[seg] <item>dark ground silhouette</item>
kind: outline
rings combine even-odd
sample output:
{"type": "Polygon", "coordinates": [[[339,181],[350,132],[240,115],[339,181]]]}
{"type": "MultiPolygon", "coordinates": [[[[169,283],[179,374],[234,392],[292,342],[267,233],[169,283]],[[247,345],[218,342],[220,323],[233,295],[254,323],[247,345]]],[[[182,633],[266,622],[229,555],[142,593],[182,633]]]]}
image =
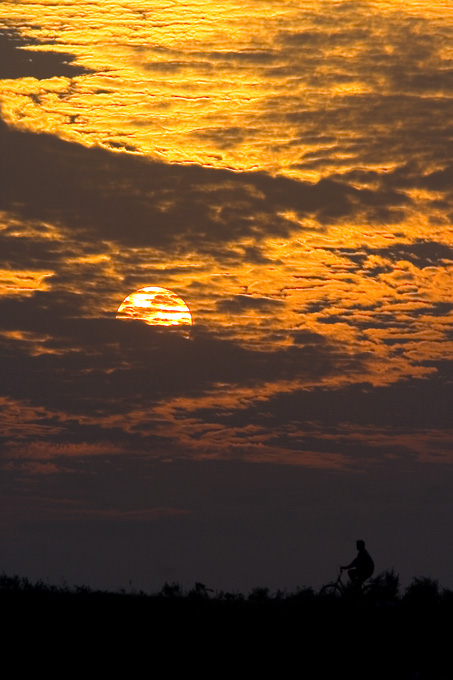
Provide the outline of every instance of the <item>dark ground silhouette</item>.
{"type": "Polygon", "coordinates": [[[370,679],[445,680],[453,678],[450,648],[453,592],[442,588],[431,578],[415,578],[404,593],[399,592],[397,575],[390,571],[376,576],[367,594],[358,596],[355,588],[346,589],[342,598],[324,597],[307,586],[291,593],[281,591],[271,594],[267,588],[255,588],[246,596],[239,593],[213,592],[198,584],[187,592],[177,584],[166,584],[155,594],[123,590],[118,592],[96,591],[84,586],[54,586],[39,582],[33,584],[25,578],[0,576],[0,601],[3,621],[8,623],[4,642],[7,654],[15,650],[17,664],[32,664],[47,654],[47,664],[64,655],[64,667],[85,668],[87,663],[93,672],[113,670],[116,674],[142,672],[157,672],[248,673],[285,676],[295,673],[309,679],[339,677],[370,679]]]}

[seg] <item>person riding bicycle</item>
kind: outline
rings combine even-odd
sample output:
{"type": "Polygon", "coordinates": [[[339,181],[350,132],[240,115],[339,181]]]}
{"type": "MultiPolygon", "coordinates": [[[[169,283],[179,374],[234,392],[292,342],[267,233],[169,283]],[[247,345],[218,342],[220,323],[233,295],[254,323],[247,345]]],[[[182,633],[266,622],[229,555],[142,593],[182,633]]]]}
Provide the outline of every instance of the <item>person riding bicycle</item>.
{"type": "Polygon", "coordinates": [[[365,542],[362,540],[357,540],[356,545],[358,552],[357,557],[348,565],[340,567],[341,571],[348,569],[348,576],[353,584],[360,588],[367,579],[371,577],[374,571],[374,564],[373,560],[365,548],[365,542]]]}

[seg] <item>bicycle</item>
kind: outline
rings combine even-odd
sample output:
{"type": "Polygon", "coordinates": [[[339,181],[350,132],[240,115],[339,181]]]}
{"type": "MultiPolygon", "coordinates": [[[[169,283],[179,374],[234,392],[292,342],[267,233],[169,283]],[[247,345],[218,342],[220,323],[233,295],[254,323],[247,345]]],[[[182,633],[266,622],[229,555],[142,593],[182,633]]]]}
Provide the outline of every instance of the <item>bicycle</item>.
{"type": "Polygon", "coordinates": [[[340,598],[347,594],[359,594],[363,596],[371,591],[373,585],[369,582],[365,581],[359,586],[352,584],[344,584],[342,581],[343,570],[341,568],[336,581],[327,584],[322,587],[319,593],[322,597],[340,598]]]}

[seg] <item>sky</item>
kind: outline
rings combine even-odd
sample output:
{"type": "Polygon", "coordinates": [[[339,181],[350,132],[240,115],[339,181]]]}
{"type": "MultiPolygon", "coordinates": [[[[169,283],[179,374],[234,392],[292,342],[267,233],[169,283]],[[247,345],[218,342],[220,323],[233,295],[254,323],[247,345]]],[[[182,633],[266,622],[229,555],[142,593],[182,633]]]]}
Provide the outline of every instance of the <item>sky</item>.
{"type": "Polygon", "coordinates": [[[413,576],[430,576],[453,589],[452,500],[453,426],[453,8],[442,1],[226,0],[220,4],[202,0],[38,0],[0,3],[0,563],[6,573],[94,587],[158,590],[165,581],[245,592],[256,586],[293,590],[304,585],[319,587],[355,556],[355,539],[364,539],[379,572],[393,567],[407,586],[413,576]],[[144,286],[171,289],[190,309],[193,326],[168,327],[115,317],[123,298],[144,286]]]}

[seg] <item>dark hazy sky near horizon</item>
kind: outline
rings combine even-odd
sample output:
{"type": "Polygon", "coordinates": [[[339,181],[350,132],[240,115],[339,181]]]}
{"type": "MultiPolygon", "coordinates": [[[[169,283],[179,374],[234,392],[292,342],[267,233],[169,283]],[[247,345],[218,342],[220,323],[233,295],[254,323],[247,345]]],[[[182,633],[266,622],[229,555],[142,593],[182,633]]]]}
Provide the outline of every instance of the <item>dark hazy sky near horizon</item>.
{"type": "Polygon", "coordinates": [[[161,1],[61,2],[39,1],[0,4],[0,385],[1,459],[0,570],[38,578],[112,588],[128,585],[153,591],[167,581],[243,590],[260,585],[278,588],[320,584],[334,576],[337,565],[353,558],[356,538],[365,538],[379,570],[395,567],[406,584],[412,576],[428,575],[453,588],[452,499],[453,307],[453,10],[443,2],[262,1],[161,1]],[[142,286],[161,286],[177,292],[190,306],[194,323],[190,334],[115,319],[120,300],[142,286]]]}

